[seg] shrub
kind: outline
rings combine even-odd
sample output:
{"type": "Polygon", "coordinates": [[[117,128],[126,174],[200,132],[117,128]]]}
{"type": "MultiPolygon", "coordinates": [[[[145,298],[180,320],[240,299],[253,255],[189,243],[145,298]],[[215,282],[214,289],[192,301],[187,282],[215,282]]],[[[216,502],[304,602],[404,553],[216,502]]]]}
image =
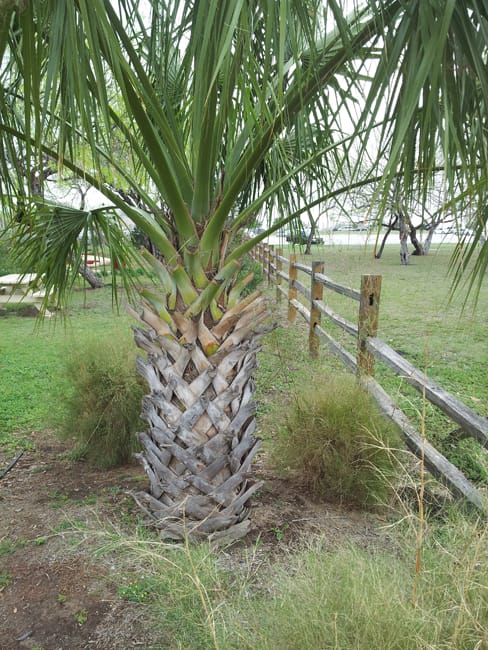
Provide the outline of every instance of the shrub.
{"type": "Polygon", "coordinates": [[[253,278],[246,286],[240,295],[244,297],[252,293],[263,281],[263,269],[261,264],[255,261],[247,254],[241,261],[241,267],[236,280],[238,282],[244,278],[250,273],[253,272],[253,278]]]}
{"type": "Polygon", "coordinates": [[[341,501],[355,506],[370,507],[386,501],[393,489],[394,479],[399,467],[396,451],[400,446],[400,435],[395,425],[382,416],[375,402],[356,382],[352,376],[339,376],[329,381],[316,392],[298,396],[286,418],[284,428],[271,454],[276,465],[287,474],[299,480],[316,496],[341,501]]]}
{"type": "Polygon", "coordinates": [[[18,273],[22,272],[21,266],[19,264],[15,259],[13,259],[9,252],[11,247],[10,243],[8,239],[5,235],[2,235],[2,239],[0,239],[0,275],[4,275],[12,273],[18,273]]]}
{"type": "Polygon", "coordinates": [[[142,380],[136,375],[135,366],[136,349],[128,333],[115,332],[110,338],[92,337],[81,341],[71,353],[66,364],[66,373],[68,382],[71,388],[67,396],[62,423],[61,436],[74,439],[78,444],[75,455],[85,458],[94,465],[107,468],[125,464],[130,461],[138,446],[135,433],[142,423],[139,417],[143,393],[142,380]]]}

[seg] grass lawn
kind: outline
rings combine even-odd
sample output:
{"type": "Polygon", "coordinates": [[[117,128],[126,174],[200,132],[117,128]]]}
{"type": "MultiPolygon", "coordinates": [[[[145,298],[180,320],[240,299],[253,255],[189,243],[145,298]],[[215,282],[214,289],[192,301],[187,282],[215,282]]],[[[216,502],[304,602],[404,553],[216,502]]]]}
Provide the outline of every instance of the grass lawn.
{"type": "MultiPolygon", "coordinates": [[[[53,561],[53,550],[72,546],[66,565],[70,567],[76,555],[85,565],[85,554],[105,568],[113,584],[110,598],[157,633],[158,642],[147,647],[158,649],[273,650],[311,648],[343,650],[374,648],[381,650],[488,648],[488,621],[487,526],[454,509],[426,518],[421,539],[418,535],[419,518],[416,510],[401,511],[396,519],[380,516],[378,524],[388,529],[384,546],[369,547],[365,532],[361,544],[325,545],[325,530],[285,545],[286,517],[275,530],[274,552],[266,551],[259,538],[254,544],[215,552],[204,545],[163,545],[132,516],[127,523],[121,510],[114,522],[102,514],[90,528],[84,519],[76,489],[71,500],[52,492],[46,507],[54,513],[54,496],[61,507],[76,509],[60,534],[37,525],[36,541],[1,537],[0,556],[8,568],[0,571],[0,592],[20,588],[25,571],[22,543],[26,545],[30,563],[38,556],[40,570],[53,561]],[[19,576],[13,570],[17,553],[19,576]],[[416,555],[419,538],[423,553],[416,555]]],[[[379,335],[485,417],[488,402],[486,328],[488,286],[484,288],[475,312],[470,305],[462,312],[459,301],[447,305],[449,249],[443,248],[424,258],[413,258],[410,267],[399,267],[397,247],[388,247],[382,260],[374,261],[368,248],[316,248],[313,259],[324,259],[328,276],[358,289],[361,273],[382,273],[383,285],[379,335]]],[[[34,320],[11,315],[0,318],[0,446],[11,457],[18,447],[36,446],[36,433],[45,431],[63,410],[63,399],[70,387],[64,377],[64,363],[72,348],[95,336],[125,337],[132,321],[123,313],[119,315],[111,309],[111,292],[110,288],[75,294],[67,323],[48,321],[36,331],[34,320]]],[[[265,338],[256,377],[259,433],[268,449],[279,434],[288,405],[301,390],[320,390],[321,379],[341,371],[341,364],[324,350],[319,360],[308,359],[306,328],[300,323],[288,327],[283,306],[275,311],[283,325],[265,338]]],[[[14,489],[4,497],[11,501],[28,479],[42,487],[53,476],[38,462],[29,469],[16,467],[7,477],[14,489]]],[[[398,380],[378,370],[382,381],[414,415],[419,404],[398,380]]],[[[77,630],[90,624],[92,614],[102,603],[87,607],[88,594],[83,592],[75,613],[77,630]]],[[[356,320],[357,304],[330,293],[329,306],[351,320],[356,320]]],[[[427,414],[427,435],[454,428],[437,415],[427,414]]],[[[53,612],[68,611],[67,585],[57,591],[53,612]]],[[[348,534],[362,524],[358,513],[344,511],[348,534]]],[[[328,541],[336,538],[338,521],[329,517],[328,541]]],[[[134,618],[116,619],[117,629],[132,625],[134,618]]],[[[315,518],[320,508],[329,511],[329,504],[314,504],[315,518]]],[[[77,466],[81,483],[86,473],[83,464],[77,466]]],[[[34,504],[41,511],[42,501],[34,504]]]]}
{"type": "MultiPolygon", "coordinates": [[[[300,255],[300,249],[295,249],[300,261],[310,267],[313,260],[324,261],[324,274],[342,284],[359,290],[362,274],[382,275],[382,285],[378,336],[431,378],[482,416],[488,417],[488,323],[486,317],[488,310],[488,283],[484,285],[476,302],[471,296],[467,301],[462,289],[452,297],[450,293],[451,283],[448,267],[453,248],[449,245],[435,245],[427,257],[411,257],[409,266],[401,266],[399,262],[399,250],[397,245],[386,246],[381,260],[374,259],[371,246],[314,246],[311,256],[300,255]]],[[[460,440],[450,434],[458,427],[435,407],[426,403],[426,437],[473,479],[488,481],[487,453],[475,442],[470,439],[460,440]]],[[[422,410],[421,396],[402,379],[378,362],[375,376],[419,429],[422,410]]],[[[353,322],[357,322],[358,302],[324,289],[324,300],[335,312],[353,322]]],[[[321,325],[355,355],[355,341],[323,316],[321,325]]],[[[338,365],[324,345],[318,372],[336,372],[338,365]]],[[[311,381],[305,373],[296,384],[295,390],[311,381]]],[[[309,287],[310,277],[300,271],[299,280],[309,287]]],[[[291,251],[285,247],[283,255],[288,256],[291,251]]],[[[282,318],[286,319],[286,312],[282,310],[282,318]]]]}
{"type": "Polygon", "coordinates": [[[47,319],[40,326],[33,318],[16,316],[12,314],[0,318],[0,402],[2,406],[0,413],[0,445],[8,445],[14,448],[33,444],[32,433],[52,426],[61,414],[63,407],[63,396],[69,388],[64,377],[65,361],[73,346],[82,345],[85,338],[100,335],[116,335],[120,328],[130,329],[130,320],[122,309],[118,315],[112,308],[111,287],[106,287],[96,291],[76,291],[68,311],[69,319],[63,322],[59,319],[47,319]]]}
{"type": "MultiPolygon", "coordinates": [[[[309,266],[312,259],[324,261],[326,275],[343,284],[359,289],[361,274],[374,273],[382,276],[379,336],[443,387],[483,416],[488,416],[488,347],[487,340],[488,284],[484,286],[476,303],[471,299],[465,303],[462,291],[449,301],[450,280],[448,268],[452,245],[435,245],[427,257],[411,257],[409,266],[400,266],[398,246],[389,244],[380,260],[373,259],[372,246],[315,246],[312,256],[299,256],[309,266]]],[[[11,316],[0,320],[0,397],[3,407],[0,413],[0,441],[16,446],[29,444],[26,438],[31,432],[50,425],[62,409],[64,392],[68,390],[63,375],[65,359],[73,345],[82,345],[83,338],[128,330],[131,322],[122,308],[119,314],[112,307],[111,288],[95,291],[76,291],[65,323],[52,318],[36,329],[34,319],[11,316]]],[[[320,362],[310,365],[305,341],[297,337],[296,330],[283,330],[270,336],[261,359],[261,367],[257,375],[258,386],[263,392],[261,408],[273,411],[273,397],[277,392],[294,393],[309,382],[311,367],[316,374],[336,372],[340,365],[324,348],[320,362]],[[287,350],[289,361],[283,360],[287,350]],[[290,372],[290,365],[297,369],[290,372]]],[[[457,427],[436,408],[428,404],[426,416],[427,436],[447,454],[467,465],[473,455],[479,455],[480,449],[470,441],[452,440],[449,434],[457,427]]],[[[377,378],[419,427],[422,405],[418,393],[381,364],[377,364],[377,378]]],[[[353,322],[357,320],[358,303],[326,290],[323,299],[335,311],[353,322]]],[[[322,325],[354,353],[355,342],[323,317],[322,325]]],[[[463,467],[475,479],[483,473],[475,462],[475,468],[463,467]]],[[[309,278],[303,273],[302,281],[307,285],[309,278]]],[[[281,319],[287,318],[283,309],[281,319]]]]}
{"type": "MultiPolygon", "coordinates": [[[[472,298],[464,305],[465,295],[462,290],[449,301],[451,284],[448,269],[452,247],[446,244],[433,249],[427,257],[411,257],[409,266],[400,266],[397,246],[386,246],[382,259],[374,260],[371,247],[317,247],[311,257],[299,256],[309,266],[312,259],[324,261],[326,275],[343,284],[359,289],[361,274],[376,274],[382,276],[382,285],[378,336],[388,343],[421,369],[427,369],[430,376],[452,392],[459,394],[468,403],[474,397],[482,415],[488,415],[488,372],[485,365],[488,360],[487,334],[488,284],[484,285],[476,305],[472,298]]],[[[356,323],[358,306],[356,302],[327,290],[323,296],[330,308],[356,323]]]]}

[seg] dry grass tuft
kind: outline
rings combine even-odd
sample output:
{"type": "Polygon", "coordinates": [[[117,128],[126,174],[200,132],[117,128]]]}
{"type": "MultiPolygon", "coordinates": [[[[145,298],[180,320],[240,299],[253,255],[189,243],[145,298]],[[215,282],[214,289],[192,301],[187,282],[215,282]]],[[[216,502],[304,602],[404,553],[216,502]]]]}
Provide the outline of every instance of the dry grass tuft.
{"type": "Polygon", "coordinates": [[[336,500],[356,506],[371,507],[388,500],[394,489],[395,477],[399,469],[396,452],[401,446],[400,434],[394,424],[383,417],[371,397],[357,385],[353,377],[345,375],[332,378],[322,385],[317,393],[297,396],[285,420],[285,424],[272,452],[272,458],[279,469],[302,483],[318,497],[336,500]]]}

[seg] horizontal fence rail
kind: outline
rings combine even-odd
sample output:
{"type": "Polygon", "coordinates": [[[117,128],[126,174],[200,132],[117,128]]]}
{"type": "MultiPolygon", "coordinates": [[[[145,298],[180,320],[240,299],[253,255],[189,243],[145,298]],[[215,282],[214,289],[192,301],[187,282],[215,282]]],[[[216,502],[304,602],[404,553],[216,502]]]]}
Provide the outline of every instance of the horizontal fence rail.
{"type": "Polygon", "coordinates": [[[381,276],[364,274],[361,278],[361,291],[351,288],[334,281],[323,273],[323,262],[313,262],[311,267],[297,261],[296,256],[284,257],[281,249],[259,244],[252,253],[253,258],[261,264],[268,283],[276,285],[276,300],[280,301],[286,298],[288,307],[288,320],[294,322],[298,314],[309,324],[309,349],[312,357],[318,357],[320,342],[324,342],[331,353],[338,357],[349,370],[355,373],[361,383],[376,400],[383,413],[394,421],[400,429],[410,450],[423,460],[427,469],[447,486],[456,496],[464,498],[481,510],[488,512],[487,505],[474,485],[466,478],[462,472],[421,436],[408,418],[374,378],[376,360],[386,365],[456,423],[464,433],[488,449],[488,421],[442,388],[384,342],[376,337],[378,322],[381,276]],[[352,323],[329,308],[323,301],[324,288],[359,302],[358,323],[352,323]],[[322,315],[356,340],[357,352],[354,356],[330,334],[321,327],[322,315]],[[299,271],[311,277],[309,287],[297,279],[299,271]],[[307,304],[300,301],[299,296],[304,298],[307,304]]]}

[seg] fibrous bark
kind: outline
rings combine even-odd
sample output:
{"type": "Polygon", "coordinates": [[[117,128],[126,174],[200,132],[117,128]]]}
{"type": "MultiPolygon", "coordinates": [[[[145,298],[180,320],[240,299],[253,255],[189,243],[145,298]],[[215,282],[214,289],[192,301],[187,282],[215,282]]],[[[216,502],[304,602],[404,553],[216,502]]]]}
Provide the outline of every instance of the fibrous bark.
{"type": "MultiPolygon", "coordinates": [[[[137,368],[148,384],[150,392],[144,399],[142,416],[148,425],[148,431],[137,434],[144,450],[137,456],[149,477],[150,490],[136,494],[135,498],[146,514],[150,523],[160,529],[162,538],[178,540],[186,538],[208,538],[215,543],[224,544],[244,536],[250,528],[248,500],[260,485],[251,479],[251,462],[260,446],[254,435],[256,425],[252,374],[256,366],[257,340],[264,334],[264,328],[255,328],[268,315],[262,298],[256,298],[240,313],[228,313],[213,329],[212,337],[221,342],[216,352],[207,357],[202,343],[211,331],[198,335],[201,322],[186,321],[185,342],[157,332],[157,326],[143,329],[134,327],[136,345],[146,352],[146,358],[138,357],[137,368]]],[[[139,320],[154,319],[146,311],[139,320]]]]}

